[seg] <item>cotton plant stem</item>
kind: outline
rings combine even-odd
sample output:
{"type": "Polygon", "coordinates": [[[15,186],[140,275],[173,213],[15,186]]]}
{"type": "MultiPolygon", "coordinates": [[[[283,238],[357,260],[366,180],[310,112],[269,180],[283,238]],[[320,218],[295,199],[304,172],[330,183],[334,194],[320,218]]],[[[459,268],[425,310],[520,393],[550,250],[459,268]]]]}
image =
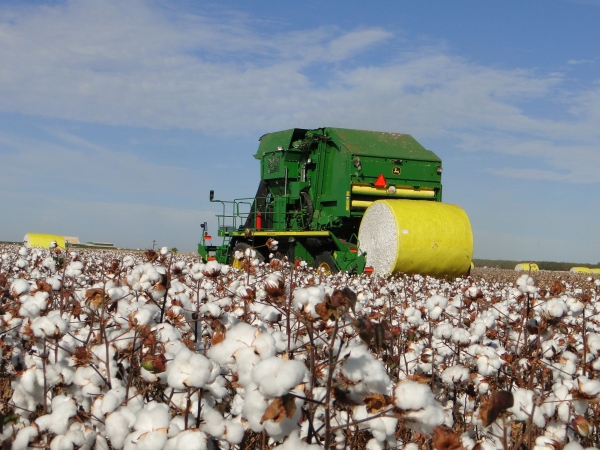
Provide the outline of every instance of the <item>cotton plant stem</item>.
{"type": "Polygon", "coordinates": [[[326,387],[325,406],[324,404],[325,412],[325,437],[324,448],[329,449],[331,442],[331,425],[330,421],[331,419],[330,408],[334,368],[335,364],[334,357],[334,351],[335,339],[336,339],[339,326],[339,319],[336,319],[334,325],[331,340],[329,347],[329,369],[326,387]]]}

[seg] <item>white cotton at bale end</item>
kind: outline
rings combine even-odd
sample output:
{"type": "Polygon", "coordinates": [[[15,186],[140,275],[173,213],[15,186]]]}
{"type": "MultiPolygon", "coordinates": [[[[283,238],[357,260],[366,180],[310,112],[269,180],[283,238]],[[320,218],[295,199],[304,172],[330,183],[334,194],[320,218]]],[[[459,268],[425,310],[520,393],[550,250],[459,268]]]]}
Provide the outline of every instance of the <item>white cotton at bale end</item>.
{"type": "Polygon", "coordinates": [[[253,382],[257,384],[261,393],[268,397],[279,397],[288,393],[294,387],[302,382],[307,373],[307,369],[301,361],[293,360],[284,361],[283,359],[276,357],[272,357],[262,361],[251,371],[251,378],[253,382]]]}
{"type": "Polygon", "coordinates": [[[384,275],[392,272],[397,250],[397,229],[395,219],[392,212],[386,204],[382,203],[375,203],[369,207],[362,218],[359,230],[358,240],[360,244],[360,250],[366,253],[366,265],[373,267],[374,273],[384,275]]]}

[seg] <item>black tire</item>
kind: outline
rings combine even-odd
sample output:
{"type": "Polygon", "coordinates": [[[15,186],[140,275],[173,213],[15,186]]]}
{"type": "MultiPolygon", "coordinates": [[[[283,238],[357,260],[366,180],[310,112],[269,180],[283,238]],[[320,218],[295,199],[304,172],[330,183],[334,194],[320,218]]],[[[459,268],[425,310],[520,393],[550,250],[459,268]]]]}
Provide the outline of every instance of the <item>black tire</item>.
{"type": "Polygon", "coordinates": [[[324,252],[318,255],[317,255],[312,265],[316,269],[323,268],[327,272],[326,268],[329,267],[329,273],[332,274],[338,273],[339,271],[336,264],[334,259],[332,256],[331,252],[324,252]]]}

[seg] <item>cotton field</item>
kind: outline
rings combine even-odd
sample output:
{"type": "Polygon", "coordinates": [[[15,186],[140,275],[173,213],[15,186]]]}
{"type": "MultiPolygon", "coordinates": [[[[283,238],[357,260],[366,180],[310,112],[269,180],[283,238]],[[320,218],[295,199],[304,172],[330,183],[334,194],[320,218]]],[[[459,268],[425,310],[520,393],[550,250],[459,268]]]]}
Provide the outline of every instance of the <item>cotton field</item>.
{"type": "Polygon", "coordinates": [[[69,252],[0,246],[0,385],[2,397],[0,436],[3,449],[48,448],[54,450],[89,449],[346,449],[579,449],[599,446],[600,356],[600,308],[597,304],[600,281],[577,274],[541,272],[531,275],[508,271],[476,269],[470,278],[447,280],[414,276],[376,277],[341,274],[329,276],[273,257],[267,264],[259,262],[251,249],[239,255],[241,270],[164,250],[132,253],[91,251],[69,252]]]}

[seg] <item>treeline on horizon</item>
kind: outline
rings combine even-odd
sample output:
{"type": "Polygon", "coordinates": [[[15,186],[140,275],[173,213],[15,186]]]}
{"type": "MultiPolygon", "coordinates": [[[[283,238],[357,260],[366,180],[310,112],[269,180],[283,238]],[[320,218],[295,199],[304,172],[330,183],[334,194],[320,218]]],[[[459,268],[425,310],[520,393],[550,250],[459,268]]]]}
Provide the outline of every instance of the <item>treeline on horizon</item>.
{"type": "Polygon", "coordinates": [[[481,268],[485,267],[492,268],[507,269],[514,270],[517,264],[524,263],[533,263],[537,264],[540,270],[563,271],[568,271],[573,267],[581,267],[596,268],[600,267],[600,262],[596,264],[577,263],[563,262],[537,261],[520,261],[502,260],[480,259],[472,259],[473,263],[475,267],[481,268]]]}

